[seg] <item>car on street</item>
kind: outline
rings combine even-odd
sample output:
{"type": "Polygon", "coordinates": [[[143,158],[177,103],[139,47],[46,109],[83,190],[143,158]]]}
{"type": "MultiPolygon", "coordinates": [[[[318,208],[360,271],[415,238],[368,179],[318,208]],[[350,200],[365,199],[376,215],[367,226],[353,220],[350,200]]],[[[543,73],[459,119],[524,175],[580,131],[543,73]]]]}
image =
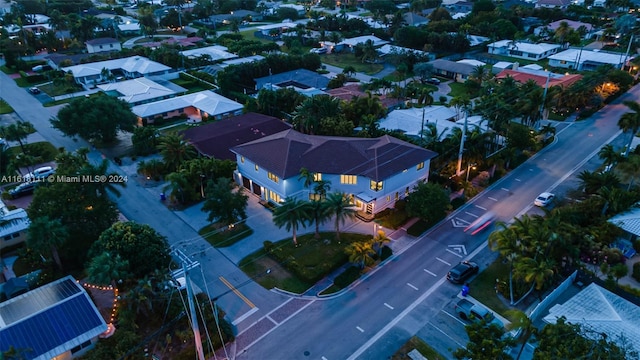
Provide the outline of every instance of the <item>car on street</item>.
{"type": "Polygon", "coordinates": [[[489,226],[494,220],[496,215],[492,211],[488,211],[488,212],[484,214],[479,217],[468,226],[464,230],[464,232],[469,232],[473,235],[475,235],[489,226]]]}
{"type": "Polygon", "coordinates": [[[426,82],[430,84],[437,85],[438,85],[442,82],[439,79],[435,78],[431,78],[426,81],[426,82]]]}
{"type": "Polygon", "coordinates": [[[555,196],[554,194],[547,192],[543,192],[535,199],[534,204],[536,206],[541,207],[545,207],[547,206],[554,200],[555,196]]]}
{"type": "Polygon", "coordinates": [[[31,194],[34,192],[37,182],[23,182],[14,188],[8,191],[9,194],[12,199],[18,198],[27,195],[31,194]]]}
{"type": "Polygon", "coordinates": [[[45,166],[36,169],[32,172],[27,174],[23,177],[23,181],[26,182],[30,182],[34,180],[43,179],[55,173],[55,169],[54,169],[50,166],[45,166]]]}
{"type": "Polygon", "coordinates": [[[328,52],[327,48],[323,47],[319,48],[314,48],[310,49],[310,52],[313,53],[320,54],[324,54],[328,52]]]}
{"type": "Polygon", "coordinates": [[[41,92],[39,88],[35,87],[31,87],[27,90],[32,94],[40,94],[41,92]]]}
{"type": "Polygon", "coordinates": [[[465,282],[468,278],[478,273],[479,271],[479,266],[475,263],[467,261],[462,261],[451,269],[446,276],[449,281],[456,284],[461,284],[465,282]]]}

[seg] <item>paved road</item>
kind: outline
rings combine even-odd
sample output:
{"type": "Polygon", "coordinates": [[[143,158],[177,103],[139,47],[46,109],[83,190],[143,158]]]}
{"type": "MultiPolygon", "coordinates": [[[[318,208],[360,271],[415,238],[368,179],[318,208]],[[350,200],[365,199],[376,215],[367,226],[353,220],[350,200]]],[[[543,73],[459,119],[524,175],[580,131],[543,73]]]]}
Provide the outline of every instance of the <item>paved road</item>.
{"type": "MultiPolygon", "coordinates": [[[[229,287],[220,279],[220,275],[235,287],[243,283],[242,291],[250,299],[246,301],[239,296],[227,295],[221,297],[218,303],[232,320],[240,318],[249,312],[254,312],[259,308],[272,309],[284,301],[288,297],[265,290],[251,281],[230,261],[216,249],[210,247],[208,243],[198,235],[196,231],[172,212],[159,203],[159,199],[153,196],[136,181],[129,181],[126,188],[121,190],[122,196],[114,199],[126,218],[144,224],[148,224],[167,237],[172,246],[180,249],[202,264],[202,272],[198,271],[193,274],[194,281],[202,290],[207,290],[212,297],[229,292],[229,287]]],[[[5,74],[0,72],[0,96],[12,106],[21,119],[31,122],[43,138],[58,147],[63,147],[69,151],[74,151],[83,147],[91,147],[85,140],[68,138],[51,126],[49,119],[56,114],[61,106],[46,108],[25,89],[19,87],[5,74]]],[[[90,160],[97,163],[102,160],[102,154],[94,149],[89,155],[90,160]]],[[[111,163],[109,171],[122,173],[120,168],[111,163]]]]}
{"type": "Polygon", "coordinates": [[[590,120],[569,124],[559,131],[557,141],[491,187],[415,242],[413,246],[367,278],[350,291],[339,297],[327,300],[307,300],[302,304],[295,304],[297,313],[290,313],[290,318],[281,318],[275,312],[257,322],[255,332],[251,328],[237,337],[238,359],[266,358],[295,359],[303,358],[326,359],[379,359],[388,357],[411,336],[430,324],[431,319],[459,293],[459,287],[446,282],[444,276],[453,263],[479,254],[480,263],[486,267],[492,258],[486,248],[486,239],[491,229],[474,237],[463,232],[462,228],[489,210],[494,211],[500,220],[508,221],[532,208],[532,200],[541,192],[554,189],[597,153],[600,147],[620,134],[616,121],[627,109],[620,101],[640,98],[640,87],[635,87],[628,93],[598,113],[590,120]],[[468,256],[463,255],[455,250],[465,246],[468,256]]]}

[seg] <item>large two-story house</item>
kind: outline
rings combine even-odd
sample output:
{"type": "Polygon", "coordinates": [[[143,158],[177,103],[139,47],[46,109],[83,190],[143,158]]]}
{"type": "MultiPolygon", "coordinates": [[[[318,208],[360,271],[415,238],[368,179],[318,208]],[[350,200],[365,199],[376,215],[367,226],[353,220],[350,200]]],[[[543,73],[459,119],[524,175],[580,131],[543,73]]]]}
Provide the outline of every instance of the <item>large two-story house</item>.
{"type": "Polygon", "coordinates": [[[351,138],[307,135],[293,130],[286,130],[233,148],[237,160],[236,181],[264,201],[278,204],[288,197],[306,200],[317,198],[313,185],[308,188],[304,186],[305,180],[300,177],[300,172],[303,167],[314,174],[314,180],[330,182],[330,192],[345,192],[359,212],[370,219],[376,213],[394,205],[395,201],[405,197],[419,181],[427,181],[430,162],[437,154],[433,152],[389,136],[384,136],[377,138],[351,138]]]}

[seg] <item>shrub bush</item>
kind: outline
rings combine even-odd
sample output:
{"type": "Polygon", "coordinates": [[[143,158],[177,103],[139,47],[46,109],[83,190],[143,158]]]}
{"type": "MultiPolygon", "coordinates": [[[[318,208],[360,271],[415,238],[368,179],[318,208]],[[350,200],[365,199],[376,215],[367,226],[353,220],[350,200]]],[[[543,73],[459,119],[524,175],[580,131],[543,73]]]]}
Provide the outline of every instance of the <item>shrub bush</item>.
{"type": "Polygon", "coordinates": [[[334,279],[334,285],[342,289],[348,286],[360,277],[361,269],[355,266],[351,266],[348,268],[334,279]]]}
{"type": "Polygon", "coordinates": [[[389,247],[385,245],[382,249],[381,251],[381,255],[380,257],[381,261],[383,261],[390,257],[393,253],[392,249],[389,247]]]}
{"type": "Polygon", "coordinates": [[[633,269],[632,276],[635,280],[640,282],[640,262],[638,262],[633,265],[633,269]]]}
{"type": "Polygon", "coordinates": [[[274,245],[273,242],[267,240],[263,242],[263,245],[265,252],[270,253],[272,250],[274,245]]]}

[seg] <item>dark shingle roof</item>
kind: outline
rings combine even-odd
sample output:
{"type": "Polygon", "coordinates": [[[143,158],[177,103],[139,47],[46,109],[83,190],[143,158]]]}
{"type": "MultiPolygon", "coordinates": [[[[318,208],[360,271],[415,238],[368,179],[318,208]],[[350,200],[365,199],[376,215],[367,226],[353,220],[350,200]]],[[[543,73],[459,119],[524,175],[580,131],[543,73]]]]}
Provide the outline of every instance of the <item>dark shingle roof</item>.
{"type": "Polygon", "coordinates": [[[99,38],[86,41],[85,43],[89,45],[101,45],[114,43],[118,43],[119,41],[113,38],[105,37],[107,38],[99,38]]]}
{"type": "Polygon", "coordinates": [[[202,154],[219,159],[235,160],[237,156],[229,150],[233,147],[265,137],[285,130],[290,129],[290,125],[277,118],[257,113],[249,113],[238,116],[186,130],[183,133],[184,137],[202,154]]]}
{"type": "Polygon", "coordinates": [[[448,60],[441,59],[437,59],[430,62],[434,69],[452,72],[458,74],[469,75],[474,72],[475,66],[469,64],[463,63],[459,63],[448,60]]]}
{"type": "Polygon", "coordinates": [[[378,138],[352,138],[306,135],[293,130],[288,130],[233,148],[232,151],[247,158],[283,179],[295,176],[304,167],[313,172],[332,174],[339,174],[360,175],[376,181],[381,181],[408,168],[435,157],[436,153],[386,135],[378,138]]]}
{"type": "Polygon", "coordinates": [[[271,75],[260,78],[254,79],[256,83],[256,89],[259,90],[269,83],[270,83],[284,87],[293,82],[299,84],[298,86],[304,88],[305,85],[308,88],[325,89],[329,82],[329,78],[312,71],[304,69],[294,70],[271,75]]]}

